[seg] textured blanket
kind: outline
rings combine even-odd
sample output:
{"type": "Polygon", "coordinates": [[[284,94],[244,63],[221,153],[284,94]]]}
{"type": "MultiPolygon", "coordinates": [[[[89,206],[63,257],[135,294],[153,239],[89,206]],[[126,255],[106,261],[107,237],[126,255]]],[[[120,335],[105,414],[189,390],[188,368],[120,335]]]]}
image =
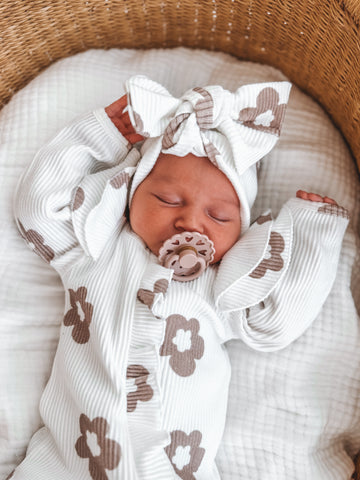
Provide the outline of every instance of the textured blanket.
{"type": "MultiPolygon", "coordinates": [[[[360,381],[360,359],[357,305],[359,300],[359,265],[356,254],[359,243],[358,222],[360,208],[359,187],[352,159],[341,136],[318,105],[297,89],[293,88],[282,136],[276,148],[262,163],[259,182],[259,194],[253,210],[254,218],[269,207],[277,214],[282,204],[300,188],[332,197],[349,210],[352,220],[345,236],[337,277],[332,291],[318,317],[302,337],[279,353],[258,353],[237,340],[228,344],[232,367],[227,423],[217,462],[222,479],[349,479],[353,470],[353,457],[360,447],[360,409],[358,405],[360,381]]],[[[163,51],[90,51],[53,65],[13,98],[0,114],[0,195],[2,232],[0,255],[2,278],[0,296],[1,305],[0,336],[0,475],[4,477],[23,459],[30,436],[42,425],[38,411],[39,399],[49,375],[64,309],[64,291],[57,274],[29,251],[17,231],[12,214],[12,197],[18,178],[40,146],[64,125],[79,114],[110,103],[124,92],[123,82],[133,74],[143,73],[162,83],[176,95],[195,85],[220,84],[231,90],[250,82],[284,80],[284,75],[270,67],[241,62],[223,54],[178,49],[163,51]]]]}

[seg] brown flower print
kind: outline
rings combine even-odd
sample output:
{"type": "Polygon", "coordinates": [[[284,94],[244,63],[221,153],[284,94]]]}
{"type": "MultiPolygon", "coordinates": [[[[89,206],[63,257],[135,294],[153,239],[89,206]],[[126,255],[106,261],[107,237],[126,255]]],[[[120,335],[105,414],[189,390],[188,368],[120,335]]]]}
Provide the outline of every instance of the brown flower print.
{"type": "Polygon", "coordinates": [[[249,276],[256,279],[262,278],[265,274],[267,270],[280,271],[283,267],[284,263],[283,259],[281,255],[285,247],[285,243],[283,237],[279,233],[275,232],[271,232],[269,243],[270,249],[270,258],[261,260],[261,262],[253,271],[249,276]]]}
{"type": "Polygon", "coordinates": [[[160,279],[155,282],[153,289],[153,291],[146,289],[139,289],[137,294],[137,298],[151,309],[153,305],[154,300],[157,293],[161,293],[165,294],[167,290],[169,285],[168,280],[164,279],[160,279]]]}
{"type": "Polygon", "coordinates": [[[95,480],[107,480],[108,476],[105,470],[114,470],[119,464],[121,456],[121,447],[117,442],[106,437],[109,429],[109,425],[105,418],[97,417],[91,421],[85,414],[81,414],[79,419],[81,435],[76,442],[75,447],[77,453],[80,457],[89,459],[89,468],[90,476],[95,480]]]}
{"type": "Polygon", "coordinates": [[[213,124],[213,114],[214,104],[213,99],[210,93],[206,89],[199,87],[192,89],[201,94],[203,98],[198,100],[194,108],[196,116],[197,123],[200,129],[205,130],[210,129],[213,124]]]}
{"type": "Polygon", "coordinates": [[[141,365],[134,364],[128,366],[126,379],[134,379],[134,383],[136,387],[136,391],[131,392],[127,394],[127,412],[132,412],[136,409],[138,401],[146,402],[150,400],[153,396],[153,390],[151,386],[147,382],[149,372],[146,368],[141,365]]]}
{"type": "Polygon", "coordinates": [[[200,431],[196,430],[192,432],[188,435],[184,432],[180,430],[177,430],[170,433],[171,437],[171,444],[164,448],[176,473],[182,480],[196,480],[196,477],[192,474],[197,471],[203,459],[205,453],[205,449],[200,447],[200,444],[202,439],[202,435],[200,431]]]}
{"type": "Polygon", "coordinates": [[[174,372],[180,376],[185,377],[192,375],[196,368],[196,364],[195,359],[200,359],[204,353],[204,340],[198,333],[200,326],[198,320],[192,317],[189,321],[181,315],[177,314],[172,314],[166,320],[166,328],[164,341],[160,349],[160,356],[166,356],[170,355],[169,363],[174,372]]]}
{"type": "Polygon", "coordinates": [[[269,213],[265,215],[261,215],[254,221],[260,225],[272,220],[272,216],[271,213],[269,213]]]}
{"type": "Polygon", "coordinates": [[[240,111],[238,120],[244,125],[250,128],[279,136],[281,127],[285,114],[286,104],[279,104],[280,97],[276,89],[269,87],[262,90],[258,95],[256,101],[256,107],[252,108],[251,107],[245,108],[240,111]],[[261,115],[271,111],[273,117],[269,125],[266,125],[262,123],[261,115]]]}
{"type": "Polygon", "coordinates": [[[74,211],[81,207],[85,199],[85,194],[84,190],[80,187],[79,186],[76,190],[72,203],[71,207],[72,211],[74,211]]]}
{"type": "Polygon", "coordinates": [[[162,148],[167,149],[168,149],[175,145],[174,137],[181,124],[191,115],[188,113],[184,113],[178,115],[170,121],[169,125],[166,128],[164,132],[162,143],[162,148]]]}
{"type": "Polygon", "coordinates": [[[126,172],[124,172],[122,171],[113,178],[112,178],[110,182],[111,186],[115,189],[119,189],[125,184],[127,188],[130,180],[129,174],[126,172]]]}
{"type": "Polygon", "coordinates": [[[64,326],[74,326],[72,332],[72,336],[75,341],[80,344],[84,344],[87,343],[90,337],[90,333],[89,326],[92,319],[93,309],[93,305],[86,301],[87,291],[86,287],[81,287],[76,291],[69,289],[71,309],[66,314],[64,318],[64,326]]]}
{"type": "Polygon", "coordinates": [[[333,215],[348,219],[349,219],[349,213],[347,209],[338,205],[328,204],[327,204],[320,207],[319,207],[318,211],[319,213],[333,215]]]}
{"type": "Polygon", "coordinates": [[[33,251],[41,257],[45,262],[49,263],[53,260],[55,256],[55,252],[50,246],[46,245],[43,236],[39,234],[39,233],[32,229],[26,230],[19,219],[18,222],[21,236],[31,245],[33,245],[33,251]]]}

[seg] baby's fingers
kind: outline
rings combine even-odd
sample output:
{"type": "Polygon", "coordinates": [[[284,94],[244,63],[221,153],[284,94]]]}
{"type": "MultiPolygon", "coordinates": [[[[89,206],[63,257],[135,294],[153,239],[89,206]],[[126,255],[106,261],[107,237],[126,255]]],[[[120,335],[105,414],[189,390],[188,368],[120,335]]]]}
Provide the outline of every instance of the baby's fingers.
{"type": "Polygon", "coordinates": [[[314,193],[309,193],[302,190],[298,190],[296,193],[296,197],[301,199],[308,200],[315,202],[327,203],[330,204],[337,205],[336,201],[326,196],[324,197],[314,193]]]}
{"type": "Polygon", "coordinates": [[[105,110],[107,114],[111,119],[115,117],[120,117],[122,114],[127,105],[127,97],[128,96],[124,95],[122,97],[111,104],[105,108],[105,110]]]}

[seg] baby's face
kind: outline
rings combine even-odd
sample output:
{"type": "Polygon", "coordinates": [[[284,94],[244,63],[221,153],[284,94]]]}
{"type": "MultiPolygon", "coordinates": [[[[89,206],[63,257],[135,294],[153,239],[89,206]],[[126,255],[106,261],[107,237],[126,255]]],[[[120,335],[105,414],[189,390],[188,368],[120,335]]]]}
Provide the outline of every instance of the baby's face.
{"type": "Polygon", "coordinates": [[[225,175],[205,157],[197,157],[192,154],[181,157],[161,153],[152,171],[135,191],[130,208],[130,223],[133,231],[139,235],[153,253],[157,256],[164,241],[176,234],[185,231],[195,231],[206,235],[213,241],[216,252],[212,263],[217,263],[239,238],[241,228],[239,199],[232,185],[225,175]]]}

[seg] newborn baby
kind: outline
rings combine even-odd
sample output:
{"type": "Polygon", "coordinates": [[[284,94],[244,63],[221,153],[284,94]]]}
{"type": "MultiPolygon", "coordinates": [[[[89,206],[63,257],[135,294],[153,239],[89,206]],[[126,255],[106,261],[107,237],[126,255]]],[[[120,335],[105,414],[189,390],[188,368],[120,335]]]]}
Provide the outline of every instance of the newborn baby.
{"type": "Polygon", "coordinates": [[[127,96],[72,123],[41,149],[19,183],[14,208],[20,232],[33,249],[59,272],[65,289],[65,312],[53,368],[39,407],[45,425],[31,438],[26,457],[11,475],[14,480],[149,479],[220,479],[215,459],[224,429],[231,366],[223,343],[237,337],[249,346],[266,352],[284,348],[299,337],[316,317],[334,282],[343,235],[348,221],[346,211],[330,199],[301,191],[283,207],[275,220],[268,211],[251,224],[250,213],[257,191],[257,162],[274,147],[279,135],[291,86],[286,82],[243,86],[233,94],[219,87],[194,88],[176,100],[164,87],[140,75],[127,81],[127,96]]]}

